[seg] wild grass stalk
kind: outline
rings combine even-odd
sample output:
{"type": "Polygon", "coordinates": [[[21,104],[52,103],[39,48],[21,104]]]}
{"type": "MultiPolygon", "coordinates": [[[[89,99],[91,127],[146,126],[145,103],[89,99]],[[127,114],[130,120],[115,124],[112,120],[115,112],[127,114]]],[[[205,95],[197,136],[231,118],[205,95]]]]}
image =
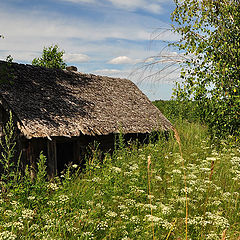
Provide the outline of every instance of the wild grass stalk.
{"type": "Polygon", "coordinates": [[[225,229],[222,234],[222,240],[226,240],[226,233],[227,229],[225,229]]]}
{"type": "Polygon", "coordinates": [[[187,240],[188,238],[188,200],[187,189],[188,191],[187,186],[187,181],[185,167],[183,155],[181,145],[181,140],[178,132],[174,127],[173,129],[175,138],[178,144],[181,158],[182,162],[182,166],[184,175],[185,194],[185,211],[186,209],[185,216],[185,239],[187,240]]]}
{"type": "Polygon", "coordinates": [[[152,228],[153,240],[155,240],[154,231],[153,213],[152,204],[151,197],[152,199],[151,192],[151,178],[152,174],[151,161],[151,156],[148,156],[147,166],[148,178],[148,188],[149,198],[150,210],[151,216],[152,228]]]}

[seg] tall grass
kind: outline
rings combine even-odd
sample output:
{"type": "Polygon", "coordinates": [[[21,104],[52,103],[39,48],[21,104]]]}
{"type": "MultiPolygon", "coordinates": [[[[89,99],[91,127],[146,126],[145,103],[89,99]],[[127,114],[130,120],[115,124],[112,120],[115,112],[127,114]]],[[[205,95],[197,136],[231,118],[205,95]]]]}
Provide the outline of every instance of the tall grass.
{"type": "Polygon", "coordinates": [[[178,121],[185,120],[189,122],[200,122],[201,118],[198,111],[198,107],[196,103],[196,102],[185,100],[187,101],[166,100],[168,101],[162,100],[157,100],[153,102],[154,105],[158,107],[163,114],[172,122],[174,123],[178,121]]]}
{"type": "Polygon", "coordinates": [[[0,192],[0,239],[133,239],[186,239],[186,209],[188,210],[187,217],[187,233],[188,239],[196,240],[200,239],[217,240],[227,239],[236,240],[240,235],[240,195],[240,151],[239,146],[221,140],[219,146],[215,146],[210,140],[206,128],[198,123],[191,123],[184,121],[180,121],[175,125],[181,138],[182,156],[179,151],[179,147],[174,137],[174,133],[170,133],[168,141],[160,136],[158,141],[138,148],[132,143],[125,145],[120,138],[119,148],[114,151],[113,155],[106,155],[103,161],[98,158],[99,154],[95,151],[92,158],[88,160],[85,170],[80,173],[76,165],[70,165],[65,174],[61,175],[49,183],[46,179],[45,158],[42,154],[39,159],[37,179],[32,182],[28,168],[23,178],[4,192],[0,192]]]}

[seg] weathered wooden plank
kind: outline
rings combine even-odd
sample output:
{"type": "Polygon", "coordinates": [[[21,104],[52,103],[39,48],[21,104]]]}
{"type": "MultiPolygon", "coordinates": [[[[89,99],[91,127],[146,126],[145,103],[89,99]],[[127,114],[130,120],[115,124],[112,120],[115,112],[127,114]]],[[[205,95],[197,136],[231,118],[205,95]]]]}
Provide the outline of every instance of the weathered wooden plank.
{"type": "Polygon", "coordinates": [[[50,178],[54,177],[57,173],[57,162],[56,145],[56,141],[54,140],[50,141],[49,139],[47,142],[47,149],[48,155],[47,157],[48,161],[47,159],[48,174],[49,178],[50,178]]]}

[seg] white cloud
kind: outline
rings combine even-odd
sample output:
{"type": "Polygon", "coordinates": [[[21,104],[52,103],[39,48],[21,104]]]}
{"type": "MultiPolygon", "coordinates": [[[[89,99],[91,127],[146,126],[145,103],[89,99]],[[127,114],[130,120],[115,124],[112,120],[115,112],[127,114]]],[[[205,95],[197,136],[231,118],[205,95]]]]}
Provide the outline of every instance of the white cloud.
{"type": "Polygon", "coordinates": [[[124,78],[126,74],[124,74],[126,73],[122,71],[117,69],[97,69],[99,70],[95,70],[94,73],[98,75],[102,75],[112,77],[117,77],[124,78]]]}
{"type": "Polygon", "coordinates": [[[162,7],[158,4],[151,4],[144,6],[144,10],[145,9],[153,13],[156,13],[157,14],[162,12],[162,7]]]}
{"type": "Polygon", "coordinates": [[[153,57],[149,57],[145,59],[144,62],[147,63],[154,62],[155,60],[155,58],[153,57]]]}
{"type": "Polygon", "coordinates": [[[84,3],[94,3],[97,1],[93,0],[59,0],[62,1],[71,2],[79,4],[84,3]]]}
{"type": "Polygon", "coordinates": [[[60,1],[71,2],[77,4],[92,4],[96,5],[100,7],[110,7],[109,5],[109,1],[115,8],[130,11],[134,11],[138,9],[142,9],[146,11],[158,14],[162,12],[163,9],[161,5],[163,1],[164,2],[169,2],[172,0],[157,1],[158,3],[157,2],[156,4],[156,0],[107,0],[100,2],[101,1],[91,0],[57,0],[60,1]]]}
{"type": "Polygon", "coordinates": [[[126,56],[120,56],[118,57],[117,57],[109,61],[108,63],[113,64],[132,64],[136,62],[132,59],[126,56]]]}
{"type": "Polygon", "coordinates": [[[25,61],[30,63],[35,58],[40,56],[40,52],[39,54],[35,51],[26,51],[28,50],[24,51],[18,50],[12,51],[6,50],[8,51],[4,51],[0,52],[0,59],[2,60],[6,60],[6,57],[10,55],[12,56],[14,61],[25,61]]]}
{"type": "Polygon", "coordinates": [[[125,69],[121,70],[117,69],[99,69],[93,72],[96,73],[94,74],[100,75],[112,77],[117,78],[124,78],[129,79],[133,81],[135,79],[131,79],[131,77],[132,69],[125,69]]]}
{"type": "Polygon", "coordinates": [[[107,0],[109,1],[115,6],[119,8],[121,8],[127,10],[131,10],[142,9],[155,13],[160,13],[162,9],[162,7],[158,4],[154,3],[154,0],[153,3],[149,2],[149,0],[148,1],[144,0],[130,0],[132,1],[126,0],[107,0]]]}
{"type": "Polygon", "coordinates": [[[110,74],[108,73],[114,74],[122,72],[120,71],[122,70],[114,69],[98,69],[100,70],[95,70],[96,73],[101,73],[110,74]]]}
{"type": "MultiPolygon", "coordinates": [[[[98,28],[95,21],[88,21],[83,19],[64,17],[59,15],[53,16],[44,16],[43,13],[38,12],[32,13],[24,13],[20,14],[16,12],[12,14],[7,13],[4,11],[0,10],[1,33],[5,36],[4,42],[8,43],[13,39],[18,40],[18,45],[22,44],[22,45],[26,44],[26,47],[31,49],[35,48],[34,43],[39,42],[58,42],[62,39],[71,38],[78,38],[90,41],[104,40],[108,38],[135,40],[148,40],[151,30],[141,24],[138,16],[134,16],[126,22],[118,18],[118,16],[111,18],[111,21],[99,23],[98,28]],[[33,44],[29,44],[30,41],[33,44]]],[[[142,21],[147,22],[147,20],[143,17],[142,21]]]]}
{"type": "Polygon", "coordinates": [[[64,54],[64,60],[67,62],[74,63],[74,62],[78,63],[87,62],[90,60],[90,57],[84,54],[70,54],[66,53],[68,54],[64,54]]]}
{"type": "MultiPolygon", "coordinates": [[[[96,29],[96,21],[56,14],[54,15],[49,15],[39,11],[27,12],[25,10],[8,12],[4,9],[0,9],[1,32],[5,37],[5,39],[0,39],[1,49],[6,52],[0,54],[0,58],[5,59],[7,51],[13,56],[14,60],[31,62],[33,58],[41,55],[43,48],[51,45],[56,44],[67,53],[79,53],[83,52],[95,56],[91,59],[98,59],[102,61],[113,58],[115,56],[123,56],[112,61],[116,64],[124,63],[133,64],[146,57],[153,55],[155,50],[147,51],[140,45],[136,45],[129,41],[145,41],[150,39],[150,32],[153,31],[149,27],[152,23],[156,25],[163,25],[162,21],[157,21],[149,17],[143,17],[133,13],[124,15],[114,15],[110,14],[111,21],[104,21],[100,23],[96,29]],[[106,39],[123,39],[128,40],[122,45],[123,40],[119,40],[118,44],[109,44],[106,39]],[[128,21],[125,21],[127,17],[128,21]]],[[[73,62],[74,60],[81,62],[89,60],[85,55],[70,55],[67,60],[73,62]]],[[[165,40],[176,39],[176,35],[164,33],[159,39],[165,40]]]]}

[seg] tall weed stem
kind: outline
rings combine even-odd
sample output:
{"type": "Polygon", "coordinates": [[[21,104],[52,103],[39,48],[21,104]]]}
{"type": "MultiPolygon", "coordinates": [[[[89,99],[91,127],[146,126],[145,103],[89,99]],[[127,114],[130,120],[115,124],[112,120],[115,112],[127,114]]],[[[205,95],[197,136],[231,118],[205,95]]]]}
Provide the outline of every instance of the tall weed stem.
{"type": "Polygon", "coordinates": [[[153,215],[151,200],[151,178],[152,174],[151,165],[151,156],[148,156],[147,168],[148,172],[148,186],[149,192],[148,190],[149,196],[149,201],[151,208],[150,206],[151,212],[152,224],[153,240],[155,240],[154,231],[153,215]]]}
{"type": "Polygon", "coordinates": [[[171,129],[174,131],[174,136],[179,146],[179,149],[182,161],[182,165],[184,174],[184,183],[185,187],[186,209],[185,226],[185,239],[187,240],[188,238],[188,200],[187,189],[187,185],[186,174],[184,161],[182,151],[181,144],[181,140],[179,135],[176,129],[174,128],[171,129]]]}

